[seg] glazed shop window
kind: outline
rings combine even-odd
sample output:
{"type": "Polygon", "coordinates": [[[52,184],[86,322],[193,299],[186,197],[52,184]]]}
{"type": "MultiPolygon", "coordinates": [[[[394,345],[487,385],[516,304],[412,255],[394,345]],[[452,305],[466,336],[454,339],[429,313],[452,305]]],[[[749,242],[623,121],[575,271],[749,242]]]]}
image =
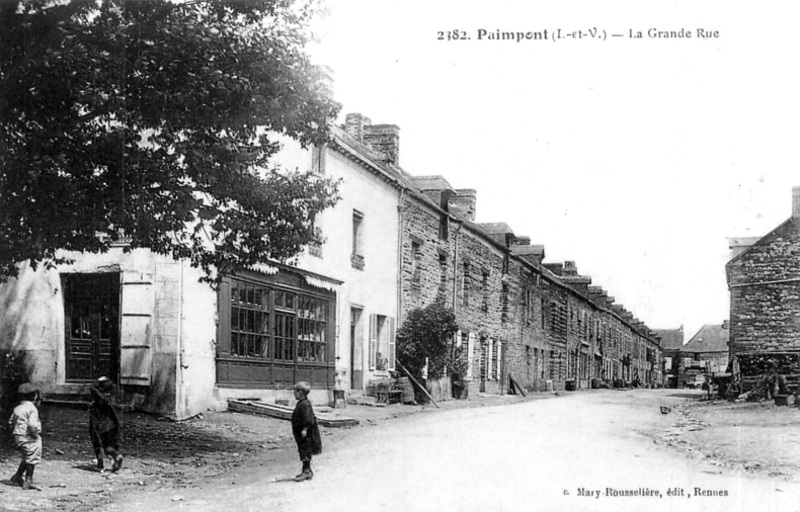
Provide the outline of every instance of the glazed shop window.
{"type": "Polygon", "coordinates": [[[269,352],[269,291],[266,287],[234,281],[231,284],[231,339],[230,354],[236,356],[269,358],[269,352]]]}
{"type": "Polygon", "coordinates": [[[298,311],[298,352],[297,357],[298,361],[315,362],[326,362],[327,306],[327,302],[314,298],[300,296],[299,301],[300,305],[298,311]]]}
{"type": "Polygon", "coordinates": [[[298,292],[276,288],[271,286],[231,279],[230,284],[230,314],[229,347],[223,342],[222,352],[230,356],[239,357],[317,363],[327,363],[327,345],[330,339],[330,329],[331,301],[298,292]]]}

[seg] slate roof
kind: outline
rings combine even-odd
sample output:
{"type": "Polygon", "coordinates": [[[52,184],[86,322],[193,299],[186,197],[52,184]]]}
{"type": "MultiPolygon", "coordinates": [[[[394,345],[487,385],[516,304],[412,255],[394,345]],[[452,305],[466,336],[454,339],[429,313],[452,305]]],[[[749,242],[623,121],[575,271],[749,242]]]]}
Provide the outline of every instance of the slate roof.
{"type": "Polygon", "coordinates": [[[683,348],[684,338],[683,328],[680,329],[654,329],[654,332],[662,338],[661,344],[662,350],[675,350],[683,348]]]}
{"type": "Polygon", "coordinates": [[[729,352],[728,344],[730,331],[721,325],[704,325],[690,340],[686,345],[682,347],[681,352],[701,353],[708,352],[729,352]]]}
{"type": "Polygon", "coordinates": [[[497,222],[495,223],[478,223],[477,225],[485,232],[491,235],[510,233],[514,233],[510,227],[507,223],[501,222],[497,222]]]}
{"type": "Polygon", "coordinates": [[[455,190],[443,176],[437,175],[431,176],[409,176],[413,183],[420,191],[431,190],[449,190],[453,191],[455,190]]]}
{"type": "Polygon", "coordinates": [[[528,255],[543,256],[545,251],[544,245],[512,245],[511,250],[514,255],[523,256],[528,255]]]}

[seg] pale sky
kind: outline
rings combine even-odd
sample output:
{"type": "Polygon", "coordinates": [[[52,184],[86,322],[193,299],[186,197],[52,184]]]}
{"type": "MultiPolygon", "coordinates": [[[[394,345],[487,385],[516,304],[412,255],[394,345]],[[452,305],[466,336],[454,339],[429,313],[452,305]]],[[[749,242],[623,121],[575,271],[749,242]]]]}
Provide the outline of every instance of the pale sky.
{"type": "Polygon", "coordinates": [[[345,113],[360,112],[376,123],[400,126],[400,166],[414,175],[442,174],[456,188],[477,188],[477,222],[507,222],[515,233],[545,246],[546,262],[575,261],[579,269],[651,328],[677,328],[683,324],[687,340],[704,324],[719,324],[729,316],[729,297],[725,277],[729,236],[763,236],[791,215],[791,186],[800,185],[799,159],[800,77],[796,26],[800,9],[793,2],[691,1],[604,1],[325,0],[329,13],[317,29],[322,44],[313,50],[317,61],[333,68],[334,93],[345,113]],[[478,31],[548,32],[548,40],[506,41],[478,40],[478,31]],[[552,39],[553,33],[595,29],[607,39],[552,39]],[[649,38],[650,28],[662,31],[689,30],[691,39],[649,38]],[[463,31],[471,40],[437,41],[439,31],[463,31]],[[698,29],[720,32],[718,38],[698,39],[698,29]],[[630,30],[643,32],[643,39],[630,39],[630,30]]]}

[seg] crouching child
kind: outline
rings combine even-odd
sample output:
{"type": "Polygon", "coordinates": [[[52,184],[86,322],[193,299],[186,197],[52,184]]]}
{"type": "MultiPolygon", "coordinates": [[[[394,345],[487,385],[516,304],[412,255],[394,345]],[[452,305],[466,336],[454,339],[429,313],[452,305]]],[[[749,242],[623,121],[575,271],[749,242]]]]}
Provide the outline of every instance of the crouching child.
{"type": "Polygon", "coordinates": [[[97,381],[96,385],[91,388],[92,401],[89,411],[89,428],[92,444],[96,458],[97,470],[104,473],[104,460],[107,454],[113,461],[112,472],[117,472],[123,465],[123,456],[120,452],[120,442],[122,434],[121,422],[114,406],[112,397],[116,386],[106,377],[100,377],[97,381]]]}
{"type": "Polygon", "coordinates": [[[41,490],[33,484],[33,478],[35,467],[41,460],[42,450],[41,425],[35,401],[39,390],[31,383],[24,383],[17,389],[22,402],[14,409],[9,421],[9,426],[12,432],[15,448],[21,453],[21,461],[17,471],[11,478],[11,482],[27,490],[41,490]]]}
{"type": "Polygon", "coordinates": [[[294,395],[297,401],[292,417],[292,424],[293,434],[298,447],[298,451],[302,464],[302,472],[294,478],[298,482],[312,479],[311,460],[313,455],[319,455],[322,451],[321,438],[313,408],[308,398],[311,388],[308,382],[298,382],[295,386],[294,395]]]}

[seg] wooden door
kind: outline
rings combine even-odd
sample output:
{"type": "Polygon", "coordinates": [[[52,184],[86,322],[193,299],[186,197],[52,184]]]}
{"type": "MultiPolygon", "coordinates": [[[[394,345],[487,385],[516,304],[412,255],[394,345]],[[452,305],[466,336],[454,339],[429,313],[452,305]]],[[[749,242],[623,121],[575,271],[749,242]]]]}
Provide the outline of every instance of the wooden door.
{"type": "Polygon", "coordinates": [[[95,274],[62,274],[62,286],[64,294],[65,320],[65,349],[66,381],[71,382],[89,381],[105,375],[116,383],[119,373],[119,307],[120,277],[118,273],[97,273],[95,274]]]}

